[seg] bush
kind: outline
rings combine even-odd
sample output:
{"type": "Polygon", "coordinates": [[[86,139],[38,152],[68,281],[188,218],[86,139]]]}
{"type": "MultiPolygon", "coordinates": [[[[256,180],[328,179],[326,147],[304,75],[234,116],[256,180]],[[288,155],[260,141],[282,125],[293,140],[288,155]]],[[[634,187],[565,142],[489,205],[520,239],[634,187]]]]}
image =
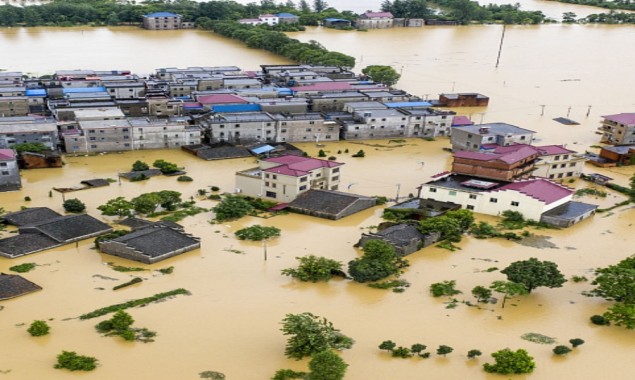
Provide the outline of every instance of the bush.
{"type": "Polygon", "coordinates": [[[329,156],[328,159],[330,161],[334,161],[338,158],[335,156],[329,156]]]}
{"type": "Polygon", "coordinates": [[[486,363],[482,366],[486,372],[502,374],[524,374],[533,372],[536,365],[532,357],[524,349],[520,349],[513,351],[508,348],[491,353],[495,360],[495,364],[486,363]]]}
{"type": "Polygon", "coordinates": [[[301,281],[310,282],[328,281],[335,275],[337,275],[342,272],[342,263],[337,261],[322,257],[318,257],[313,255],[301,257],[296,258],[300,263],[298,268],[288,268],[281,271],[283,275],[291,276],[301,281]]]}
{"type": "Polygon", "coordinates": [[[468,358],[472,359],[482,355],[482,353],[480,350],[476,349],[473,349],[468,351],[467,356],[468,358]]]}
{"type": "Polygon", "coordinates": [[[556,355],[561,356],[566,355],[572,351],[569,347],[563,345],[559,345],[553,348],[553,353],[556,355]]]}
{"type": "Polygon", "coordinates": [[[191,177],[184,175],[177,177],[177,181],[182,182],[191,182],[194,180],[191,177]]]}
{"type": "Polygon", "coordinates": [[[585,341],[579,338],[573,338],[575,339],[570,339],[569,341],[572,346],[573,347],[575,348],[585,343],[585,341]]]}
{"type": "Polygon", "coordinates": [[[150,169],[149,165],[142,161],[138,160],[134,162],[132,166],[132,171],[145,171],[150,169]]]}
{"type": "Polygon", "coordinates": [[[154,160],[153,167],[160,169],[163,174],[170,174],[179,171],[179,169],[177,165],[173,163],[165,161],[165,160],[160,159],[155,161],[154,160]]]}
{"type": "Polygon", "coordinates": [[[594,316],[590,317],[591,322],[596,325],[603,325],[607,326],[611,324],[610,323],[604,316],[600,315],[592,315],[594,316]]]}
{"type": "Polygon", "coordinates": [[[221,189],[217,186],[212,186],[210,187],[211,191],[216,192],[220,190],[221,189]]]}
{"type": "Polygon", "coordinates": [[[216,215],[215,219],[219,222],[238,219],[248,214],[253,211],[254,207],[245,199],[243,197],[231,195],[227,195],[221,202],[212,209],[216,215]]]}
{"type": "Polygon", "coordinates": [[[318,153],[318,157],[325,157],[327,156],[324,150],[320,149],[318,153]]]}
{"type": "Polygon", "coordinates": [[[412,352],[409,348],[403,347],[400,346],[392,350],[391,355],[394,357],[405,358],[409,358],[413,356],[412,352]]]}
{"type": "Polygon", "coordinates": [[[352,155],[352,157],[358,157],[362,158],[365,157],[365,152],[363,150],[359,150],[358,152],[352,155]]]}
{"type": "Polygon", "coordinates": [[[63,206],[66,212],[73,213],[82,213],[86,208],[85,204],[78,199],[77,198],[74,198],[64,201],[63,206]]]}
{"type": "Polygon", "coordinates": [[[455,289],[456,281],[454,280],[449,281],[444,281],[440,283],[434,283],[430,285],[430,291],[433,297],[450,296],[462,293],[455,289]]]}
{"type": "Polygon", "coordinates": [[[30,196],[25,196],[24,199],[24,201],[28,202],[32,200],[30,196]]]}
{"type": "Polygon", "coordinates": [[[35,320],[26,331],[32,336],[43,336],[49,334],[50,328],[46,322],[39,320],[35,320]]]}
{"type": "Polygon", "coordinates": [[[91,371],[95,369],[99,360],[93,357],[78,355],[76,352],[62,351],[62,353],[57,356],[57,364],[54,365],[54,368],[59,369],[68,369],[72,371],[78,371],[76,370],[87,371],[91,371]]]}
{"type": "Polygon", "coordinates": [[[402,268],[408,267],[408,262],[399,256],[391,245],[382,240],[377,240],[373,239],[366,242],[363,247],[364,255],[361,257],[351,261],[348,264],[349,273],[353,280],[361,283],[377,281],[393,275],[399,274],[402,268]]]}

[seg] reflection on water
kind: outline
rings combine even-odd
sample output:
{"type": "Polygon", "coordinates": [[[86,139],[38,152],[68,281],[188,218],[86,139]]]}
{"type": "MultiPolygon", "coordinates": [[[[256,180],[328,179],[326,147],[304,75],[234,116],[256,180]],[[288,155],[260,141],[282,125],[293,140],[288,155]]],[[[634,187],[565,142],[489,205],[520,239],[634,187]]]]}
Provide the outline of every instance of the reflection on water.
{"type": "MultiPolygon", "coordinates": [[[[603,312],[609,303],[580,295],[590,283],[568,283],[561,289],[538,289],[532,295],[508,301],[506,309],[491,304],[480,310],[461,303],[453,310],[428,294],[430,283],[454,279],[462,292],[458,300],[471,300],[470,289],[504,277],[499,273],[484,270],[531,257],[555,261],[566,276],[589,275],[592,268],[614,263],[632,252],[633,209],[627,207],[596,216],[564,231],[537,231],[556,247],[540,249],[504,241],[464,239],[457,253],[431,247],[408,257],[411,265],[403,276],[413,285],[403,294],[396,294],[340,280],[324,284],[301,284],[281,275],[279,270],[296,265],[295,257],[313,253],[346,262],[360,254],[352,246],[366,228],[380,223],[380,206],[336,222],[292,214],[267,219],[249,218],[217,225],[209,224],[210,212],[184,219],[185,230],[202,238],[202,248],[148,267],[143,283],[114,292],[111,287],[132,277],[112,270],[105,263],[140,266],[136,263],[96,253],[88,241],[13,260],[0,259],[0,272],[25,261],[41,264],[24,276],[44,287],[44,291],[1,303],[0,320],[0,371],[12,370],[6,378],[28,379],[83,375],[56,373],[52,366],[59,351],[70,350],[99,357],[101,365],[90,377],[96,379],[133,378],[174,379],[197,378],[198,373],[209,369],[224,372],[229,379],[268,379],[278,368],[306,369],[306,362],[287,361],[283,355],[285,339],[278,325],[285,314],[309,311],[327,318],[356,341],[354,348],[341,354],[350,366],[347,379],[496,379],[480,370],[489,353],[505,347],[528,349],[539,365],[532,378],[624,378],[635,335],[623,329],[593,327],[587,317],[603,312]],[[155,343],[141,344],[100,337],[93,329],[98,320],[68,320],[93,309],[181,287],[193,293],[131,311],[137,325],[159,332],[155,343]],[[442,343],[456,350],[445,359],[405,360],[388,358],[376,348],[388,338],[403,346],[419,342],[433,349],[442,343]],[[255,223],[280,227],[283,235],[269,244],[267,262],[261,244],[240,242],[232,236],[236,230],[255,223]],[[560,344],[578,336],[588,342],[564,360],[554,360],[550,347],[520,340],[529,331],[556,337],[560,344]],[[28,337],[25,325],[36,319],[51,319],[52,335],[44,339],[28,337]],[[477,348],[487,356],[475,362],[466,360],[466,351],[477,348]],[[162,275],[152,270],[174,265],[174,274],[162,275]],[[117,278],[114,282],[95,275],[117,278]]],[[[489,108],[457,110],[478,122],[506,121],[536,131],[541,143],[562,143],[581,152],[598,141],[594,131],[602,114],[633,111],[632,90],[635,79],[628,64],[635,53],[627,49],[635,34],[634,27],[552,26],[508,28],[500,68],[493,68],[501,29],[496,26],[357,32],[340,32],[315,28],[295,38],[318,40],[327,47],[358,57],[358,69],[370,64],[390,64],[404,71],[399,86],[421,96],[435,97],[440,91],[480,92],[492,97],[489,108]],[[582,125],[565,127],[550,119],[568,114],[582,125]],[[611,58],[615,50],[620,50],[621,60],[611,58]]],[[[235,65],[251,70],[261,63],[283,63],[279,58],[200,31],[148,32],[130,28],[63,29],[39,28],[3,30],[0,34],[0,50],[14,55],[0,54],[0,67],[42,73],[65,68],[125,68],[145,73],[162,66],[235,65]],[[35,57],[44,49],[51,51],[45,62],[35,57]]],[[[62,212],[60,194],[47,195],[52,187],[71,187],[88,178],[114,178],[137,160],[166,159],[185,167],[194,182],[184,183],[165,177],[72,193],[88,205],[88,212],[97,217],[96,207],[111,198],[167,189],[181,191],[184,198],[195,197],[198,189],[214,185],[230,193],[234,187],[233,172],[253,166],[253,159],[206,162],[179,151],[146,151],[89,157],[67,157],[64,168],[23,171],[23,191],[0,194],[0,206],[12,212],[23,206],[47,206],[62,212]]],[[[351,192],[395,198],[398,184],[401,196],[416,192],[416,186],[449,166],[448,140],[427,141],[412,139],[404,143],[384,141],[327,143],[321,148],[346,163],[342,175],[343,187],[351,192]],[[366,158],[354,158],[336,151],[365,149],[366,158]]],[[[625,186],[634,169],[626,167],[601,170],[588,166],[586,171],[606,174],[625,186]]],[[[584,199],[607,206],[623,199],[612,193],[606,200],[584,199]]],[[[299,145],[315,156],[320,148],[308,143],[299,145]]],[[[212,207],[213,201],[197,200],[202,207],[212,207]]]]}

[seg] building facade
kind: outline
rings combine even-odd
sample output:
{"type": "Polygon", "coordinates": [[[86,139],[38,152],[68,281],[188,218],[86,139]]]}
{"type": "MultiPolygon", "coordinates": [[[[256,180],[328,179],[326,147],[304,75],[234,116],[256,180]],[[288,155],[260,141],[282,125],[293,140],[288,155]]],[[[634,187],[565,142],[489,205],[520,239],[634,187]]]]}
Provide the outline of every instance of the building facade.
{"type": "Polygon", "coordinates": [[[393,15],[389,12],[367,12],[359,16],[356,22],[357,28],[362,29],[376,29],[393,28],[393,15]]]}
{"type": "Polygon", "coordinates": [[[599,131],[602,132],[601,142],[604,143],[614,145],[624,145],[635,144],[635,113],[620,113],[622,114],[608,115],[603,116],[601,127],[599,127],[599,131]]]}
{"type": "Polygon", "coordinates": [[[57,125],[54,119],[41,117],[24,116],[22,117],[4,117],[0,118],[0,148],[9,148],[18,144],[29,143],[40,143],[52,150],[56,150],[59,143],[59,137],[57,125]]]}
{"type": "Polygon", "coordinates": [[[535,132],[505,123],[489,123],[485,124],[468,125],[452,128],[451,141],[453,151],[465,150],[470,151],[479,151],[485,149],[491,149],[497,146],[508,146],[514,144],[531,144],[535,132]]]}
{"type": "Polygon", "coordinates": [[[297,156],[284,156],[259,160],[260,167],[250,169],[236,173],[236,192],[243,195],[261,198],[285,203],[293,201],[298,195],[312,189],[329,190],[338,190],[340,182],[340,169],[343,164],[337,162],[297,156]]]}
{"type": "Polygon", "coordinates": [[[181,29],[183,20],[182,16],[180,15],[168,12],[154,12],[156,13],[147,14],[143,16],[143,26],[145,29],[156,30],[170,30],[181,29]]]}
{"type": "Polygon", "coordinates": [[[16,190],[21,188],[21,181],[15,152],[11,149],[0,149],[0,191],[16,190]]]}

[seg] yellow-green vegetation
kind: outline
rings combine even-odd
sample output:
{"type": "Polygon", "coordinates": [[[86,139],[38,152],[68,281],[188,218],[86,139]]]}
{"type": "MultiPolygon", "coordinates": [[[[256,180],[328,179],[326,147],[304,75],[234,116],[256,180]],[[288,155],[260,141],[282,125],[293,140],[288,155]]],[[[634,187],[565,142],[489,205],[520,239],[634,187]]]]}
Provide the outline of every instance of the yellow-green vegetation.
{"type": "Polygon", "coordinates": [[[555,338],[551,337],[541,334],[531,332],[533,333],[526,333],[521,336],[522,339],[535,343],[546,344],[552,344],[556,342],[555,338]]]}
{"type": "Polygon", "coordinates": [[[19,273],[25,273],[30,271],[34,269],[37,265],[38,264],[32,263],[24,263],[22,264],[10,267],[9,270],[19,273]]]}
{"type": "Polygon", "coordinates": [[[62,353],[57,356],[57,364],[54,365],[54,368],[59,369],[67,369],[71,371],[92,371],[97,367],[98,361],[96,358],[87,356],[79,355],[75,352],[69,351],[62,351],[62,353]]]}
{"type": "Polygon", "coordinates": [[[95,327],[98,332],[104,334],[107,336],[119,336],[128,341],[141,341],[145,343],[155,341],[151,338],[156,337],[156,333],[145,328],[133,328],[134,319],[129,314],[122,310],[118,310],[111,319],[100,322],[95,327]]]}
{"type": "Polygon", "coordinates": [[[144,306],[153,302],[159,301],[166,298],[178,295],[190,295],[191,293],[185,289],[181,288],[173,290],[167,292],[159,293],[149,297],[133,300],[101,308],[82,315],[79,318],[83,320],[94,318],[111,313],[130,308],[140,306],[144,306]]]}
{"type": "Polygon", "coordinates": [[[29,328],[28,327],[27,331],[31,336],[43,336],[49,334],[50,330],[50,328],[46,322],[41,320],[35,320],[37,321],[33,321],[29,328]]]}
{"type": "Polygon", "coordinates": [[[244,228],[234,232],[238,239],[243,240],[260,241],[271,238],[280,236],[281,231],[278,227],[266,226],[256,225],[244,228]]]}
{"type": "Polygon", "coordinates": [[[296,258],[299,262],[298,268],[288,268],[281,271],[282,275],[290,276],[301,281],[312,282],[329,281],[333,276],[342,276],[342,263],[328,258],[310,255],[296,258]]]}
{"type": "Polygon", "coordinates": [[[144,280],[138,277],[135,277],[129,281],[113,287],[113,290],[117,290],[134,284],[139,283],[143,281],[144,280]]]}

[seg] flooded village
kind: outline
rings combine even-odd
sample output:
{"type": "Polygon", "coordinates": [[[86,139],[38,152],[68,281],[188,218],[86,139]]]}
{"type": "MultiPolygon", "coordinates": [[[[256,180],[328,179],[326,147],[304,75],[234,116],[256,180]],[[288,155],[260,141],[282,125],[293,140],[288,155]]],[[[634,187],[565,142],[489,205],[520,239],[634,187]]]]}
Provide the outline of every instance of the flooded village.
{"type": "MultiPolygon", "coordinates": [[[[14,286],[29,294],[0,301],[0,336],[12,345],[2,345],[1,376],[18,379],[83,375],[53,369],[56,355],[65,350],[97,357],[100,366],[88,376],[103,379],[138,376],[163,379],[196,378],[205,371],[219,371],[229,379],[268,379],[282,367],[306,372],[308,360],[295,361],[284,356],[286,338],[279,329],[286,314],[309,312],[326,318],[356,343],[339,354],[348,365],[346,379],[499,378],[482,370],[493,351],[524,348],[535,358],[536,370],[523,378],[624,378],[634,335],[625,327],[592,325],[588,317],[603,314],[613,303],[583,294],[593,288],[594,268],[610,266],[631,255],[633,208],[628,204],[600,213],[628,197],[603,185],[605,181],[628,188],[633,170],[631,157],[632,105],[585,92],[590,74],[581,68],[574,73],[556,67],[548,77],[524,84],[509,78],[523,74],[533,79],[536,74],[521,62],[525,52],[512,45],[506,62],[521,69],[502,76],[507,68],[475,78],[462,77],[463,66],[433,78],[399,52],[380,58],[354,52],[371,39],[402,39],[405,28],[360,36],[316,29],[307,31],[305,39],[323,33],[329,49],[348,44],[351,55],[364,56],[362,65],[387,64],[402,72],[402,79],[390,88],[361,75],[361,68],[314,67],[277,61],[260,66],[244,61],[209,60],[207,65],[125,71],[112,68],[65,70],[63,64],[39,75],[23,74],[17,66],[0,73],[0,148],[6,191],[0,194],[6,227],[0,234],[0,271],[27,281],[14,286]],[[437,216],[449,209],[473,210],[477,222],[499,223],[502,211],[513,210],[559,228],[529,227],[521,240],[498,238],[479,239],[467,233],[450,251],[428,237],[399,247],[409,263],[399,278],[408,282],[402,294],[337,277],[328,282],[305,283],[281,274],[281,270],[298,266],[297,257],[316,255],[346,263],[361,256],[364,239],[391,240],[383,226],[385,209],[399,209],[437,216]],[[561,288],[540,288],[527,295],[510,297],[503,309],[501,293],[496,303],[477,303],[470,290],[506,278],[499,270],[532,257],[556,263],[567,280],[561,288]],[[122,222],[123,217],[103,215],[98,207],[117,197],[129,199],[163,191],[174,191],[203,211],[172,223],[155,216],[122,222]],[[178,289],[189,292],[128,310],[137,324],[157,332],[154,342],[145,343],[102,337],[94,326],[105,318],[84,320],[79,317],[93,310],[178,289]],[[213,209],[227,193],[264,199],[281,206],[254,216],[214,223],[213,209]],[[418,342],[427,345],[432,358],[397,359],[377,348],[386,339],[406,347],[418,342]],[[160,159],[178,166],[178,175],[149,175],[142,180],[128,174],[137,160],[151,165],[160,159]],[[255,225],[280,228],[280,236],[259,242],[239,240],[234,232],[255,225]],[[432,297],[429,285],[454,280],[461,293],[450,297],[432,297]],[[587,342],[565,357],[554,356],[552,348],[575,337],[587,342]],[[106,241],[101,251],[94,250],[94,238],[113,229],[135,231],[106,241]],[[46,320],[52,333],[32,338],[26,331],[33,320],[46,320]],[[66,213],[62,203],[77,197],[86,207],[84,214],[66,213]],[[541,344],[521,338],[529,332],[551,337],[555,343],[541,344]],[[28,143],[52,148],[38,152],[14,151],[12,146],[28,143]],[[16,273],[8,268],[31,262],[37,266],[27,273],[16,273]],[[434,353],[440,344],[455,349],[445,357],[434,353]],[[482,350],[481,358],[467,359],[468,350],[482,350]],[[141,281],[117,290],[112,288],[138,277],[141,281]],[[144,269],[136,272],[119,272],[121,267],[144,269]]],[[[439,57],[449,68],[468,52],[478,72],[484,66],[482,49],[439,57]]],[[[473,32],[482,37],[500,32],[477,27],[473,32]]],[[[447,31],[439,28],[426,38],[447,38],[447,31]]],[[[181,31],[200,38],[199,31],[181,31]]]]}

